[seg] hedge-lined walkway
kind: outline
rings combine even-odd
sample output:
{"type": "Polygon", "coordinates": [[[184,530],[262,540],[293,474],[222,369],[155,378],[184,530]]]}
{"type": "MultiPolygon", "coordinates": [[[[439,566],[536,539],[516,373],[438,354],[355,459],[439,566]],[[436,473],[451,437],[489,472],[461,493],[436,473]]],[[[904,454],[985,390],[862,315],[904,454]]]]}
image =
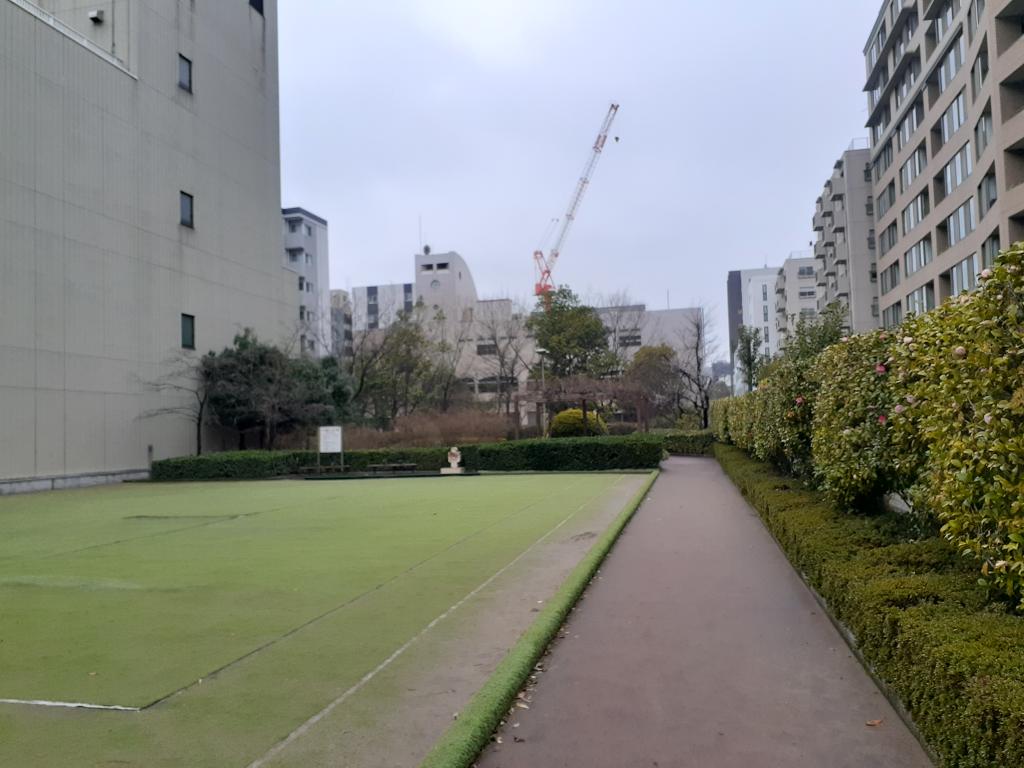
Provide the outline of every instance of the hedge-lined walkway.
{"type": "Polygon", "coordinates": [[[516,768],[523,766],[706,768],[870,768],[925,768],[932,763],[860,665],[756,516],[713,459],[670,459],[650,495],[603,566],[601,574],[567,625],[567,635],[545,660],[546,669],[528,705],[480,760],[480,768],[516,768]]]}

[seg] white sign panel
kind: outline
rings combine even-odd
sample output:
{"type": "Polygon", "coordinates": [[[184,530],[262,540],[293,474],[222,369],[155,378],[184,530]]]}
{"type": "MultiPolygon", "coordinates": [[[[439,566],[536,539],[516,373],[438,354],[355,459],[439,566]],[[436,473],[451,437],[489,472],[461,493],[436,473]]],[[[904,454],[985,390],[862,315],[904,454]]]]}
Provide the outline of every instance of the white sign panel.
{"type": "Polygon", "coordinates": [[[342,427],[338,426],[325,426],[319,428],[319,452],[325,454],[338,454],[342,453],[342,427]]]}

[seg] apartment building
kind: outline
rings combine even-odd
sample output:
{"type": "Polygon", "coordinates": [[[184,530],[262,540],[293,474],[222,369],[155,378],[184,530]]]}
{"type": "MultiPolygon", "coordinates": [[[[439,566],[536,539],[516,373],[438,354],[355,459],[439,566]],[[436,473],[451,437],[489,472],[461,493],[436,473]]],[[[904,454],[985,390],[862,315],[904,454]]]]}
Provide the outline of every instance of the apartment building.
{"type": "Polygon", "coordinates": [[[194,425],[166,410],[183,403],[181,397],[153,386],[188,358],[228,345],[240,329],[251,326],[263,339],[282,340],[292,325],[299,305],[281,264],[276,3],[272,0],[191,3],[162,0],[38,0],[0,0],[0,413],[0,490],[60,487],[140,474],[152,460],[194,451],[194,425]]]}
{"type": "Polygon", "coordinates": [[[348,291],[335,289],[330,292],[331,335],[332,341],[332,354],[342,359],[351,359],[354,354],[354,336],[351,295],[348,291]]]}
{"type": "Polygon", "coordinates": [[[834,164],[832,172],[816,202],[812,224],[817,236],[813,253],[817,263],[817,310],[821,312],[830,305],[839,305],[844,311],[846,332],[861,332],[879,326],[879,311],[877,285],[876,240],[874,226],[874,202],[872,189],[871,154],[866,142],[855,140],[834,164]]]}
{"type": "Polygon", "coordinates": [[[813,250],[791,253],[778,271],[775,287],[776,308],[775,323],[776,335],[779,339],[780,346],[785,346],[786,340],[795,330],[799,320],[812,320],[817,316],[818,300],[816,273],[816,261],[813,250]]]}
{"type": "Polygon", "coordinates": [[[734,356],[738,340],[739,326],[755,327],[761,332],[761,353],[769,358],[779,351],[779,339],[776,330],[776,285],[780,267],[766,267],[758,269],[730,271],[727,279],[729,324],[730,328],[730,359],[734,356]]]}
{"type": "Polygon", "coordinates": [[[282,210],[284,247],[284,268],[290,272],[297,292],[298,311],[294,336],[297,347],[302,353],[320,357],[330,354],[333,346],[331,309],[332,299],[329,284],[329,265],[328,224],[326,220],[302,208],[293,207],[282,210]]]}
{"type": "Polygon", "coordinates": [[[1000,248],[1024,238],[1024,156],[1024,5],[1018,0],[888,0],[881,9],[865,47],[873,190],[876,222],[880,302],[883,325],[892,328],[908,314],[928,311],[948,297],[975,287],[978,273],[993,261],[1000,248]]]}

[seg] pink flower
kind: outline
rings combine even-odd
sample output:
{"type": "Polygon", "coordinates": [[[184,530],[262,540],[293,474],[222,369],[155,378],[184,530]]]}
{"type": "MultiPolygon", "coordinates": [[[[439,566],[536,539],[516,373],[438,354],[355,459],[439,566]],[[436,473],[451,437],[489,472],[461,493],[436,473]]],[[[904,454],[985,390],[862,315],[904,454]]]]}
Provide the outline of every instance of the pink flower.
{"type": "Polygon", "coordinates": [[[987,424],[991,424],[993,417],[991,413],[987,413],[984,417],[984,422],[987,424]]]}
{"type": "Polygon", "coordinates": [[[848,336],[845,336],[841,337],[841,342],[843,342],[845,343],[849,341],[849,337],[848,336]]]}
{"type": "Polygon", "coordinates": [[[981,271],[980,276],[982,280],[987,280],[991,278],[993,274],[991,269],[986,268],[981,271]]]}
{"type": "Polygon", "coordinates": [[[894,409],[895,413],[899,414],[901,413],[905,410],[904,406],[897,404],[894,409]]]}
{"type": "Polygon", "coordinates": [[[885,374],[887,370],[885,365],[880,363],[875,368],[875,372],[880,375],[885,374]]]}
{"type": "Polygon", "coordinates": [[[953,353],[955,358],[961,359],[965,358],[967,354],[966,348],[962,346],[959,346],[954,349],[953,353]]]}
{"type": "Polygon", "coordinates": [[[908,403],[912,405],[916,403],[916,398],[912,395],[907,395],[905,399],[908,403]]]}
{"type": "Polygon", "coordinates": [[[879,338],[883,340],[888,338],[888,334],[884,332],[882,332],[879,334],[879,338]]]}
{"type": "Polygon", "coordinates": [[[799,406],[799,405],[803,405],[806,402],[804,397],[800,396],[799,396],[795,399],[795,403],[799,406]]]}
{"type": "Polygon", "coordinates": [[[887,415],[883,414],[878,417],[878,420],[879,424],[885,425],[888,420],[887,415]]]}

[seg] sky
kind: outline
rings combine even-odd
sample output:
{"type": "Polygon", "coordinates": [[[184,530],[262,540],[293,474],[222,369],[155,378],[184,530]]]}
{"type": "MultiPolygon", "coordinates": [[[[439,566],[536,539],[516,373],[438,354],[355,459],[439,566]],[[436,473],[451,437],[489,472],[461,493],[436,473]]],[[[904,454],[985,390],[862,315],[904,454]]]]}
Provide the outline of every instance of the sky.
{"type": "Polygon", "coordinates": [[[481,297],[511,297],[533,304],[534,253],[551,221],[563,215],[610,103],[621,104],[609,141],[553,276],[591,301],[622,293],[653,308],[704,305],[724,329],[728,270],[780,265],[790,252],[808,248],[814,203],[835,162],[854,138],[866,137],[863,46],[881,4],[879,0],[735,0],[729,3],[687,0],[289,0],[279,3],[282,179],[283,205],[304,207],[329,220],[332,288],[413,280],[413,256],[425,242],[436,252],[456,250],[469,262],[481,297]]]}

